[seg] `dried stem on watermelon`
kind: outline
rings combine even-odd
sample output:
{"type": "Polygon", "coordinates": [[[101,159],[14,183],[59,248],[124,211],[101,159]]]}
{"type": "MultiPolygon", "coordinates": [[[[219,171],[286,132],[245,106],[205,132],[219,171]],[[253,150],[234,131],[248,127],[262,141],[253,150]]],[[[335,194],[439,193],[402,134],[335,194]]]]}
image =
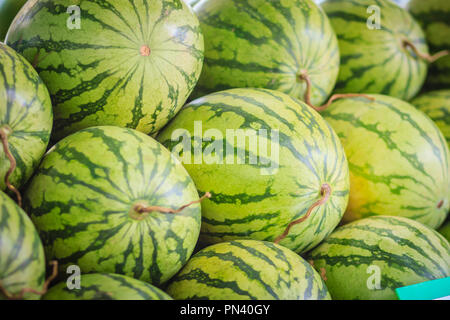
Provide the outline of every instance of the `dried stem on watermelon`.
{"type": "Polygon", "coordinates": [[[133,207],[134,211],[140,214],[140,218],[137,219],[142,219],[146,216],[142,215],[145,213],[156,212],[171,214],[175,214],[180,212],[186,208],[194,204],[199,203],[206,199],[207,198],[211,198],[211,193],[207,192],[206,192],[199,200],[193,201],[185,205],[184,205],[177,209],[173,209],[159,206],[146,206],[141,204],[137,204],[133,207]]]}
{"type": "Polygon", "coordinates": [[[321,190],[321,198],[312,205],[310,207],[307,212],[303,217],[293,221],[289,224],[283,233],[275,239],[274,244],[278,244],[284,239],[287,237],[290,231],[293,226],[303,222],[304,221],[309,218],[314,208],[315,208],[326,203],[330,197],[331,195],[332,190],[330,185],[326,183],[322,185],[321,190]]]}
{"type": "Polygon", "coordinates": [[[8,139],[8,135],[10,134],[11,130],[4,127],[3,127],[1,128],[0,129],[0,137],[6,157],[8,158],[10,162],[10,166],[6,174],[5,175],[5,183],[8,189],[15,193],[17,198],[18,205],[22,208],[22,198],[20,193],[17,188],[12,185],[9,180],[10,175],[14,172],[15,169],[17,164],[16,161],[9,148],[8,139]]]}
{"type": "Polygon", "coordinates": [[[58,262],[56,261],[51,261],[50,264],[53,267],[51,276],[44,282],[43,288],[41,291],[30,288],[26,288],[22,289],[19,293],[15,294],[12,294],[7,291],[0,283],[0,293],[4,295],[7,299],[12,300],[19,300],[23,299],[25,294],[28,293],[32,293],[41,296],[47,293],[50,283],[57,277],[58,273],[58,262]]]}
{"type": "Polygon", "coordinates": [[[332,95],[329,99],[324,105],[320,106],[314,106],[311,101],[312,82],[306,70],[302,70],[298,76],[299,78],[300,79],[306,82],[307,86],[304,98],[305,103],[307,104],[315,110],[319,112],[326,110],[335,100],[346,98],[362,97],[372,101],[376,100],[374,98],[364,94],[351,93],[347,94],[336,94],[332,95]]]}
{"type": "Polygon", "coordinates": [[[433,55],[430,55],[426,53],[420,52],[416,46],[409,40],[408,39],[404,39],[403,41],[403,45],[405,49],[409,48],[420,58],[430,63],[432,63],[441,58],[450,54],[450,50],[444,50],[437,53],[433,55]]]}

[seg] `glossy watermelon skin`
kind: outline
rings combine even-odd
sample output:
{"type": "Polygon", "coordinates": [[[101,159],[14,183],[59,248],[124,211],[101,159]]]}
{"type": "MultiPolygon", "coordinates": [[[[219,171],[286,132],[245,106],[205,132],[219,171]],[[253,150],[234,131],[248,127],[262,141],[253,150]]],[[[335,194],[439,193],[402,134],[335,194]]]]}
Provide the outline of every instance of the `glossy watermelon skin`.
{"type": "Polygon", "coordinates": [[[9,27],[14,18],[19,11],[21,7],[25,4],[26,0],[0,0],[0,42],[3,42],[6,36],[9,27]]]}
{"type": "Polygon", "coordinates": [[[69,265],[78,265],[83,273],[103,272],[123,274],[158,285],[168,280],[186,263],[192,253],[200,232],[201,210],[197,203],[177,214],[166,214],[158,212],[140,214],[134,209],[137,204],[148,206],[154,205],[175,209],[198,199],[196,188],[182,165],[172,159],[171,154],[160,144],[148,136],[135,130],[116,127],[104,126],[84,129],[60,141],[47,154],[26,190],[24,203],[42,238],[48,260],[57,259],[62,271],[69,265]]]}
{"type": "MultiPolygon", "coordinates": [[[[450,50],[450,2],[446,0],[429,0],[425,1],[417,0],[409,0],[408,7],[410,12],[425,31],[427,42],[430,48],[430,53],[436,53],[443,50],[450,50]]],[[[426,86],[429,90],[444,89],[450,88],[450,56],[446,56],[438,60],[430,65],[429,74],[426,81],[426,86]]]]}
{"type": "Polygon", "coordinates": [[[428,53],[428,48],[423,31],[419,25],[405,9],[401,8],[389,0],[362,0],[358,1],[336,0],[326,0],[321,5],[327,14],[338,38],[341,55],[341,65],[335,91],[339,93],[371,93],[388,95],[405,100],[413,99],[423,86],[427,72],[427,64],[410,50],[403,47],[403,40],[407,39],[413,43],[421,53],[428,53]],[[374,5],[378,7],[381,18],[380,29],[372,29],[368,27],[368,22],[375,11],[368,12],[368,8],[374,5]]]}
{"type": "Polygon", "coordinates": [[[136,279],[121,275],[104,273],[95,273],[91,274],[82,275],[80,279],[80,289],[68,289],[66,282],[61,282],[53,287],[43,296],[43,300],[171,300],[173,299],[161,290],[149,284],[136,279]]]}
{"type": "Polygon", "coordinates": [[[320,276],[311,266],[298,255],[286,248],[270,242],[247,240],[238,240],[217,244],[206,248],[197,253],[193,257],[177,276],[172,280],[166,291],[176,299],[183,300],[288,300],[329,300],[330,296],[320,276]]]}
{"type": "Polygon", "coordinates": [[[411,105],[412,104],[425,113],[434,121],[444,135],[445,138],[450,149],[450,90],[437,90],[435,91],[429,92],[421,95],[411,101],[411,105]]]}
{"type": "Polygon", "coordinates": [[[306,82],[298,77],[304,69],[307,72],[313,84],[311,99],[312,104],[321,104],[327,99],[335,84],[339,68],[339,52],[336,37],[324,12],[311,0],[289,0],[285,1],[247,0],[205,0],[197,4],[194,9],[199,18],[205,37],[205,63],[199,83],[194,92],[193,99],[211,93],[232,88],[265,88],[281,91],[301,100],[305,98],[306,82]]]}
{"type": "Polygon", "coordinates": [[[348,158],[350,173],[350,200],[344,220],[350,221],[374,215],[396,215],[413,219],[437,229],[446,218],[450,205],[449,150],[443,135],[430,118],[410,104],[395,98],[379,95],[370,95],[374,101],[363,98],[349,98],[336,101],[323,113],[324,117],[331,125],[340,137],[348,158]]]}
{"type": "MultiPolygon", "coordinates": [[[[10,294],[17,297],[23,289],[33,289],[40,292],[43,288],[45,277],[45,263],[44,250],[41,241],[35,228],[26,213],[11,199],[4,193],[0,191],[0,282],[2,287],[10,294]]],[[[25,299],[39,299],[39,296],[33,293],[27,293],[22,297],[25,299]]],[[[7,298],[0,291],[0,300],[7,298]]]]}
{"type": "MultiPolygon", "coordinates": [[[[9,178],[10,183],[17,188],[23,186],[28,180],[38,165],[48,145],[52,129],[53,117],[51,101],[47,88],[29,63],[21,56],[9,47],[1,43],[0,45],[0,128],[8,133],[8,143],[10,151],[17,163],[16,168],[9,178]]],[[[5,176],[10,167],[10,162],[5,153],[3,147],[0,146],[0,190],[6,190],[5,176]]]]}
{"type": "Polygon", "coordinates": [[[201,243],[209,244],[238,239],[247,239],[273,241],[284,232],[289,223],[304,216],[309,208],[320,199],[322,186],[328,183],[332,190],[331,196],[325,204],[315,209],[306,221],[293,227],[288,236],[281,244],[297,252],[303,252],[314,247],[334,229],[341,219],[347,204],[349,191],[348,166],[344,151],[336,134],[320,115],[304,103],[280,92],[264,89],[232,89],[209,95],[194,101],[184,107],[177,117],[160,132],[157,139],[176,155],[180,157],[201,194],[209,190],[213,196],[202,203],[202,222],[201,243]],[[241,130],[240,137],[246,132],[255,133],[262,145],[258,150],[248,141],[243,145],[226,136],[230,130],[241,130]],[[188,137],[189,148],[184,155],[179,147],[183,142],[180,133],[188,137]],[[195,127],[200,121],[204,135],[214,139],[207,141],[195,127]],[[196,151],[190,148],[199,144],[203,144],[198,153],[200,159],[196,160],[196,151]],[[218,145],[220,145],[211,161],[207,154],[218,145]],[[253,130],[264,130],[266,134],[259,134],[253,130]],[[259,160],[251,163],[251,156],[259,160]]]}
{"type": "Polygon", "coordinates": [[[69,0],[44,0],[29,2],[10,28],[6,42],[33,63],[51,93],[55,117],[54,141],[84,128],[101,125],[111,125],[132,128],[145,133],[155,133],[173,117],[185,102],[196,84],[201,71],[203,56],[203,37],[196,17],[189,6],[180,0],[97,1],[82,1],[79,5],[81,12],[80,29],[74,29],[72,21],[67,22],[71,16],[66,10],[75,3],[69,0]]]}
{"type": "Polygon", "coordinates": [[[324,269],[327,280],[325,282],[333,299],[338,300],[392,300],[397,299],[394,289],[401,287],[450,276],[450,244],[440,234],[418,222],[405,218],[399,217],[377,216],[356,221],[338,228],[320,245],[311,252],[309,257],[318,271],[324,269]],[[375,270],[379,270],[378,278],[375,270]],[[375,287],[378,281],[379,287],[375,287]]]}

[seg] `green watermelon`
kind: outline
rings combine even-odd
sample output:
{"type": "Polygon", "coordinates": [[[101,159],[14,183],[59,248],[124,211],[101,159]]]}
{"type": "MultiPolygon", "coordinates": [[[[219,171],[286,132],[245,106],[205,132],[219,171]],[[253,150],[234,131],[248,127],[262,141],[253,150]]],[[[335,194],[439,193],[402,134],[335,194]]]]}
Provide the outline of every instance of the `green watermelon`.
{"type": "Polygon", "coordinates": [[[3,41],[6,35],[9,27],[14,18],[19,11],[21,7],[25,4],[26,0],[0,0],[0,42],[4,42],[3,41]]]}
{"type": "Polygon", "coordinates": [[[177,208],[199,198],[196,189],[184,168],[165,148],[150,137],[132,129],[105,126],[87,128],[65,138],[55,145],[46,156],[26,190],[24,202],[42,238],[48,259],[57,259],[63,272],[68,265],[78,265],[83,273],[103,272],[123,274],[158,285],[168,280],[186,263],[193,251],[200,231],[201,210],[199,205],[194,205],[175,214],[164,213],[156,209],[152,212],[144,212],[139,208],[153,206],[168,208],[177,208]]]}
{"type": "Polygon", "coordinates": [[[75,288],[69,289],[66,282],[62,282],[53,287],[43,296],[43,300],[173,300],[168,295],[159,289],[147,283],[123,275],[103,273],[91,274],[82,275],[80,279],[80,289],[75,288]]]}
{"type": "MultiPolygon", "coordinates": [[[[422,27],[426,33],[426,38],[431,52],[434,53],[444,50],[450,50],[450,1],[446,0],[409,0],[408,9],[422,27]]],[[[442,58],[431,64],[428,78],[426,84],[429,89],[448,89],[450,86],[450,55],[442,58]]]]}
{"type": "Polygon", "coordinates": [[[8,34],[7,43],[33,63],[51,93],[55,116],[55,140],[86,127],[101,125],[112,125],[133,128],[145,133],[154,133],[164,126],[168,120],[174,116],[185,102],[196,84],[201,71],[203,56],[203,38],[198,21],[189,6],[181,0],[147,0],[125,1],[110,0],[77,2],[81,11],[80,30],[76,24],[76,11],[66,12],[74,6],[73,0],[43,0],[29,2],[13,22],[8,34]]]}
{"type": "Polygon", "coordinates": [[[0,187],[2,191],[6,189],[5,179],[7,175],[8,180],[15,188],[19,188],[25,184],[38,165],[48,145],[52,128],[53,117],[50,97],[47,89],[31,65],[21,56],[7,46],[0,43],[0,130],[4,136],[10,152],[16,165],[11,175],[8,173],[12,164],[4,148],[0,146],[0,187]]]}
{"type": "Polygon", "coordinates": [[[405,41],[411,41],[417,49],[424,54],[429,54],[423,31],[407,11],[388,0],[360,0],[356,1],[340,0],[328,0],[321,4],[327,14],[338,37],[341,56],[341,66],[335,91],[339,93],[372,93],[389,95],[406,100],[413,98],[419,91],[424,83],[427,72],[427,62],[417,56],[409,47],[405,47],[405,41]],[[380,29],[374,29],[372,16],[376,14],[374,5],[379,8],[380,18],[380,29]]]}
{"type": "Polygon", "coordinates": [[[349,221],[375,215],[398,215],[416,220],[434,228],[439,227],[446,218],[450,205],[449,151],[443,135],[435,124],[424,114],[408,103],[395,98],[379,95],[371,95],[374,101],[363,98],[349,98],[336,101],[323,114],[325,118],[338,133],[347,155],[350,169],[350,200],[344,220],[349,221]]]}
{"type": "Polygon", "coordinates": [[[364,219],[339,227],[319,246],[310,253],[310,258],[317,270],[324,270],[327,286],[333,299],[341,300],[370,299],[384,300],[391,299],[396,299],[395,289],[401,287],[450,276],[450,244],[438,233],[415,221],[405,218],[399,217],[378,216],[364,219]]]}
{"type": "Polygon", "coordinates": [[[411,101],[411,103],[424,112],[435,122],[444,135],[445,138],[450,149],[450,90],[438,90],[423,94],[411,101]]]}
{"type": "Polygon", "coordinates": [[[349,191],[348,166],[344,151],[336,134],[317,112],[305,104],[283,93],[266,89],[231,89],[203,97],[190,103],[160,132],[158,139],[181,160],[201,193],[209,191],[213,196],[202,204],[202,222],[201,243],[211,244],[234,239],[249,239],[271,241],[276,240],[291,222],[305,218],[310,207],[325,196],[324,189],[328,185],[331,189],[328,200],[313,211],[306,221],[293,227],[288,236],[280,243],[297,252],[303,252],[314,247],[334,229],[341,219],[347,204],[349,191]]]}
{"type": "Polygon", "coordinates": [[[450,240],[450,220],[447,220],[447,222],[438,230],[449,242],[450,240]]]}
{"type": "Polygon", "coordinates": [[[232,88],[254,87],[278,90],[300,99],[304,99],[308,82],[303,78],[306,74],[312,83],[311,100],[312,104],[322,104],[334,88],[339,68],[339,51],[336,37],[324,12],[311,0],[288,0],[282,1],[250,0],[205,0],[196,5],[194,9],[198,16],[205,36],[205,65],[193,97],[199,97],[209,93],[232,88]]]}
{"type": "Polygon", "coordinates": [[[35,228],[26,213],[12,200],[4,193],[0,191],[0,299],[16,298],[35,299],[39,298],[38,292],[43,289],[45,278],[45,263],[44,250],[41,241],[35,228]]]}
{"type": "Polygon", "coordinates": [[[329,293],[320,276],[311,266],[298,255],[285,247],[269,242],[250,240],[237,240],[213,245],[204,249],[197,253],[193,257],[168,286],[167,292],[176,299],[183,300],[189,299],[214,300],[326,300],[330,299],[329,293]]]}

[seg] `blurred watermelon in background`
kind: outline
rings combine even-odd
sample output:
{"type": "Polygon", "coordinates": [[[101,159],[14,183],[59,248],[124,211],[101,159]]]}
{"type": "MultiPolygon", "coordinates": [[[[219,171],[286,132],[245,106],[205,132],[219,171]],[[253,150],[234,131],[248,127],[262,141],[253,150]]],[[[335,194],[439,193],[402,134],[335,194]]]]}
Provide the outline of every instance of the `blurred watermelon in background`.
{"type": "Polygon", "coordinates": [[[12,21],[18,12],[21,8],[26,2],[26,0],[0,0],[0,42],[3,42],[9,27],[12,21]]]}

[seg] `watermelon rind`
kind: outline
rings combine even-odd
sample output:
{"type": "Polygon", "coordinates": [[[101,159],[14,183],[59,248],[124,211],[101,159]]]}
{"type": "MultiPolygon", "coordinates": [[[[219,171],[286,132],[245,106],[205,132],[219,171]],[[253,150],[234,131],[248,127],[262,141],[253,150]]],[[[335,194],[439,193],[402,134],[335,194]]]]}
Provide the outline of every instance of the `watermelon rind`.
{"type": "Polygon", "coordinates": [[[416,221],[400,217],[378,216],[356,221],[338,228],[321,244],[310,253],[309,257],[317,270],[322,270],[327,280],[325,282],[333,299],[340,300],[392,300],[397,299],[395,289],[431,280],[445,278],[450,276],[450,243],[437,232],[416,221]]]}
{"type": "Polygon", "coordinates": [[[71,265],[78,265],[83,273],[103,272],[123,274],[158,285],[168,280],[187,262],[197,242],[200,230],[201,216],[200,204],[195,204],[175,214],[159,212],[139,213],[135,206],[157,206],[165,208],[176,209],[198,199],[198,194],[194,184],[184,168],[164,147],[152,138],[136,130],[109,126],[87,128],[65,138],[59,142],[47,153],[25,192],[24,203],[41,236],[49,260],[58,260],[61,272],[71,265]]]}
{"type": "Polygon", "coordinates": [[[438,228],[445,220],[450,207],[449,150],[444,137],[434,122],[421,111],[408,103],[392,97],[380,95],[368,95],[371,100],[365,97],[344,98],[336,101],[322,114],[339,136],[346,152],[350,170],[350,198],[344,221],[351,221],[374,215],[398,215],[416,220],[433,228],[438,228]]]}
{"type": "MultiPolygon", "coordinates": [[[[29,63],[12,49],[0,42],[0,129],[7,133],[7,138],[9,149],[16,162],[16,168],[9,177],[9,182],[16,188],[22,187],[29,179],[38,165],[47,148],[52,130],[53,118],[51,101],[47,88],[29,63]]],[[[5,175],[12,165],[4,150],[0,145],[0,190],[6,190],[5,175]]]]}
{"type": "Polygon", "coordinates": [[[28,2],[19,13],[8,32],[6,43],[32,63],[47,86],[52,97],[55,119],[55,126],[52,139],[56,141],[83,128],[102,125],[111,125],[132,128],[148,134],[153,134],[163,127],[180,109],[196,85],[203,63],[203,39],[198,20],[190,7],[181,0],[93,1],[82,1],[77,4],[70,0],[42,0],[28,2]]]}
{"type": "Polygon", "coordinates": [[[3,295],[0,290],[0,300],[9,298],[40,299],[39,295],[31,292],[21,293],[26,289],[31,289],[38,292],[42,291],[45,279],[45,262],[44,251],[42,243],[35,228],[26,213],[11,199],[4,193],[0,191],[0,285],[8,294],[8,296],[3,295]]]}
{"type": "Polygon", "coordinates": [[[305,252],[320,243],[339,223],[347,206],[349,191],[348,166],[345,153],[335,132],[321,116],[306,104],[283,93],[266,89],[227,89],[190,102],[159,134],[157,139],[182,161],[201,194],[209,190],[213,196],[202,203],[202,222],[201,243],[212,244],[228,240],[243,239],[274,241],[281,235],[290,223],[305,216],[309,208],[322,197],[322,188],[327,183],[331,188],[331,194],[327,202],[314,209],[309,217],[303,222],[294,226],[287,237],[279,243],[297,252],[305,252]]]}
{"type": "Polygon", "coordinates": [[[202,250],[195,255],[169,285],[167,289],[168,294],[179,300],[308,300],[330,300],[329,293],[320,276],[309,263],[304,260],[298,255],[286,248],[269,242],[250,240],[237,240],[213,245],[202,250]]]}
{"type": "Polygon", "coordinates": [[[70,282],[62,282],[54,286],[43,296],[42,300],[173,300],[166,293],[152,285],[136,279],[122,275],[106,273],[94,273],[90,274],[81,275],[79,279],[79,288],[76,287],[76,281],[70,282]]]}

